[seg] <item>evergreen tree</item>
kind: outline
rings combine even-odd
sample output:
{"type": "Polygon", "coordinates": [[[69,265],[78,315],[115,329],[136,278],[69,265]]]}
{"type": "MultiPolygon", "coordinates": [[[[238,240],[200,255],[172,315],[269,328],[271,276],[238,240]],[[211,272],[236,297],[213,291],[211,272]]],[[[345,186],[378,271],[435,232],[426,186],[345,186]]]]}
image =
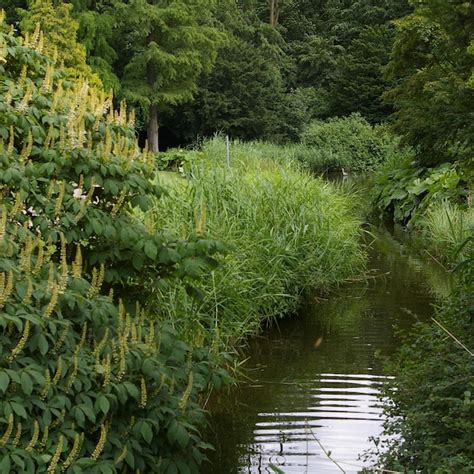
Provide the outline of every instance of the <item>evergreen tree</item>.
{"type": "Polygon", "coordinates": [[[219,20],[228,33],[229,40],[219,51],[215,66],[211,72],[202,76],[195,101],[179,108],[173,113],[167,115],[167,123],[171,123],[179,137],[187,143],[199,136],[207,136],[223,131],[241,139],[276,138],[284,127],[282,121],[286,119],[281,113],[286,104],[285,87],[281,72],[282,66],[286,59],[282,49],[281,34],[267,23],[258,19],[256,7],[248,4],[243,8],[230,3],[220,5],[217,15],[219,20]]]}
{"type": "Polygon", "coordinates": [[[426,0],[422,3],[412,2],[416,10],[412,14],[396,22],[396,37],[390,62],[386,69],[387,74],[399,81],[399,85],[386,94],[387,99],[393,104],[396,110],[394,115],[396,131],[404,137],[405,142],[416,147],[421,161],[428,166],[445,161],[464,160],[472,160],[474,153],[474,122],[473,118],[474,102],[474,43],[472,37],[472,26],[474,22],[474,4],[459,0],[448,2],[441,0],[426,0]]]}
{"type": "Polygon", "coordinates": [[[120,20],[121,42],[115,47],[122,52],[120,76],[125,97],[132,103],[140,107],[146,114],[148,121],[148,138],[150,151],[158,151],[159,112],[164,110],[168,105],[175,105],[192,99],[197,87],[197,80],[202,72],[210,71],[216,58],[218,46],[223,42],[224,36],[213,24],[212,13],[215,7],[214,0],[131,0],[117,5],[117,16],[120,20]]]}

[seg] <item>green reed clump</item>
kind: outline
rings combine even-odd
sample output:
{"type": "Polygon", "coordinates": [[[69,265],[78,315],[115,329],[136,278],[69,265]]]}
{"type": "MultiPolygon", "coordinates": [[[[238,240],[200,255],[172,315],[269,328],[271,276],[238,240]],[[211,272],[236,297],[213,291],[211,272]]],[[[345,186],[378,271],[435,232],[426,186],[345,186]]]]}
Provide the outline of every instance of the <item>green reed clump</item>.
{"type": "Polygon", "coordinates": [[[461,206],[447,201],[443,201],[432,206],[418,221],[416,226],[420,231],[425,245],[439,258],[448,262],[455,262],[460,259],[470,251],[471,243],[467,243],[461,248],[461,244],[474,232],[474,208],[471,206],[461,206]]]}
{"type": "Polygon", "coordinates": [[[273,159],[269,147],[240,143],[232,145],[230,168],[226,163],[225,143],[217,138],[203,144],[203,160],[193,162],[187,178],[176,183],[169,196],[156,202],[152,215],[158,225],[172,232],[179,230],[183,239],[196,235],[224,242],[227,246],[227,253],[220,267],[215,269],[202,287],[201,299],[198,303],[186,295],[182,286],[175,286],[172,293],[162,294],[158,305],[167,316],[177,319],[185,332],[192,333],[197,326],[213,332],[216,339],[226,344],[240,339],[247,334],[256,332],[262,323],[295,310],[304,292],[316,289],[325,290],[339,283],[361,269],[364,258],[359,242],[361,232],[360,223],[353,206],[354,196],[344,195],[334,187],[303,172],[285,158],[273,159]]]}

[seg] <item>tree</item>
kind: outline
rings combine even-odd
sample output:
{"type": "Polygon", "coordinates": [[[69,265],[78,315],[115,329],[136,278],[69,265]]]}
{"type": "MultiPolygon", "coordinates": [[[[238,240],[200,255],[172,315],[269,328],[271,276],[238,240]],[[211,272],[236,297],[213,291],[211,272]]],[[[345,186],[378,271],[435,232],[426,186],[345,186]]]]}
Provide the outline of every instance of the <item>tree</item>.
{"type": "Polygon", "coordinates": [[[77,41],[77,32],[80,24],[71,17],[72,4],[64,3],[53,4],[52,0],[34,0],[27,10],[21,11],[22,19],[20,24],[22,31],[31,33],[35,31],[39,25],[44,39],[44,53],[52,57],[55,56],[69,71],[78,74],[96,84],[100,82],[98,78],[87,64],[86,59],[86,51],[83,45],[77,41]]]}
{"type": "Polygon", "coordinates": [[[197,87],[197,81],[201,73],[210,71],[215,61],[218,46],[222,44],[225,37],[213,24],[212,13],[215,7],[215,0],[131,0],[117,6],[118,12],[117,18],[121,18],[120,30],[122,41],[119,47],[123,52],[121,77],[124,95],[130,102],[139,106],[147,117],[148,125],[148,139],[150,151],[156,152],[159,148],[159,114],[166,106],[175,105],[192,99],[197,87]]]}
{"type": "Polygon", "coordinates": [[[474,4],[461,1],[426,0],[422,3],[412,2],[415,8],[412,14],[396,22],[396,37],[391,56],[391,60],[386,69],[387,75],[400,83],[385,95],[387,99],[395,108],[395,130],[403,136],[405,142],[416,147],[421,162],[428,166],[446,161],[466,160],[472,159],[473,151],[474,123],[472,113],[474,109],[474,82],[473,78],[474,58],[474,44],[472,38],[472,24],[474,24],[474,4]]]}
{"type": "Polygon", "coordinates": [[[275,138],[283,127],[284,116],[280,112],[286,104],[286,92],[281,70],[286,59],[282,49],[282,39],[279,31],[259,19],[254,8],[243,9],[230,3],[219,5],[217,18],[227,32],[228,42],[219,50],[214,69],[201,77],[194,101],[180,107],[166,117],[182,140],[189,142],[199,136],[208,136],[220,131],[224,131],[242,139],[275,138]]]}

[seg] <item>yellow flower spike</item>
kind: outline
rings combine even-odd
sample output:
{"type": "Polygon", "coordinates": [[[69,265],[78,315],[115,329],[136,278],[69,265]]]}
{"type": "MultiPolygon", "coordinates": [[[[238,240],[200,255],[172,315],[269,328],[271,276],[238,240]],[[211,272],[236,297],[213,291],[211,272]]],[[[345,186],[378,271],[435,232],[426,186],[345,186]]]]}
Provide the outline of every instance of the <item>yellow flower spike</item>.
{"type": "Polygon", "coordinates": [[[10,155],[13,153],[14,149],[14,137],[15,139],[14,127],[12,126],[10,126],[9,131],[9,140],[7,150],[7,154],[10,155]]]}
{"type": "Polygon", "coordinates": [[[76,351],[74,352],[73,359],[73,367],[70,375],[66,384],[67,389],[71,388],[76,378],[78,369],[78,349],[76,346],[76,351]]]}
{"type": "Polygon", "coordinates": [[[68,456],[64,462],[61,467],[61,471],[64,472],[71,466],[74,460],[77,456],[79,452],[82,445],[83,439],[84,439],[83,434],[79,435],[80,434],[76,433],[74,439],[73,447],[72,448],[68,456]]]}
{"type": "Polygon", "coordinates": [[[43,436],[40,442],[40,446],[43,448],[45,447],[49,437],[49,425],[46,425],[44,431],[43,436]]]}
{"type": "Polygon", "coordinates": [[[39,435],[39,424],[37,420],[35,420],[33,424],[33,430],[31,439],[25,450],[27,452],[32,452],[38,441],[39,435]]]}
{"type": "Polygon", "coordinates": [[[94,267],[92,270],[92,274],[90,286],[88,292],[88,298],[93,298],[97,293],[97,286],[99,274],[97,270],[98,269],[94,267]]]}
{"type": "Polygon", "coordinates": [[[22,203],[21,194],[22,193],[18,192],[15,195],[15,203],[12,208],[10,212],[10,215],[11,219],[14,219],[22,208],[22,203]]]}
{"type": "Polygon", "coordinates": [[[101,340],[97,345],[93,353],[93,356],[97,358],[100,357],[100,354],[106,345],[108,341],[109,335],[109,328],[106,328],[104,334],[103,338],[101,340]]]}
{"type": "Polygon", "coordinates": [[[43,388],[43,390],[40,396],[41,400],[45,400],[49,392],[51,385],[51,377],[49,369],[47,368],[45,371],[45,384],[43,388]]]}
{"type": "Polygon", "coordinates": [[[106,128],[105,137],[105,144],[104,155],[106,158],[109,157],[110,154],[112,150],[112,144],[113,146],[112,140],[112,136],[110,131],[110,127],[108,127],[106,128]]]}
{"type": "Polygon", "coordinates": [[[62,123],[60,127],[59,138],[59,146],[60,152],[64,152],[65,150],[66,142],[66,138],[64,126],[62,123]]]}
{"type": "Polygon", "coordinates": [[[141,408],[145,408],[147,403],[147,390],[146,383],[144,377],[141,377],[141,381],[140,400],[139,407],[141,408]]]}
{"type": "Polygon", "coordinates": [[[13,449],[15,449],[18,445],[21,437],[22,431],[22,425],[20,421],[19,423],[18,421],[16,434],[13,440],[12,445],[13,449]]]}
{"type": "Polygon", "coordinates": [[[184,392],[179,404],[179,408],[184,412],[187,406],[188,401],[190,396],[192,392],[193,384],[193,372],[194,371],[190,370],[188,378],[188,383],[185,392],[184,392]]]}
{"type": "Polygon", "coordinates": [[[28,134],[28,137],[26,143],[23,148],[20,154],[20,161],[26,161],[29,157],[31,154],[33,142],[33,138],[31,130],[30,130],[28,134]]]}
{"type": "Polygon", "coordinates": [[[24,65],[22,67],[18,81],[18,86],[21,87],[23,86],[27,76],[27,67],[28,66],[24,65]]]}
{"type": "Polygon", "coordinates": [[[14,417],[11,413],[8,419],[8,424],[5,432],[0,440],[0,447],[3,447],[8,441],[13,431],[14,425],[14,417]]]}
{"type": "Polygon", "coordinates": [[[104,375],[103,388],[107,387],[110,383],[111,373],[111,356],[112,355],[108,354],[106,356],[103,364],[104,368],[104,375]]]}
{"type": "Polygon", "coordinates": [[[54,346],[53,351],[54,352],[56,353],[59,352],[59,351],[63,345],[66,339],[67,335],[69,331],[70,325],[68,324],[63,330],[60,335],[57,341],[54,346]]]}
{"type": "Polygon", "coordinates": [[[138,342],[138,333],[137,328],[135,323],[132,323],[131,328],[131,342],[135,344],[138,342]]]}
{"type": "Polygon", "coordinates": [[[104,263],[101,263],[100,266],[98,275],[97,280],[96,289],[96,293],[97,295],[100,291],[102,287],[105,276],[105,267],[104,263]]]}
{"type": "Polygon", "coordinates": [[[22,300],[22,304],[29,304],[33,291],[33,283],[30,277],[27,277],[28,285],[26,291],[22,300]]]}
{"type": "Polygon", "coordinates": [[[8,217],[6,209],[4,206],[0,207],[0,243],[2,242],[6,233],[7,217],[8,217]]]}
{"type": "Polygon", "coordinates": [[[0,295],[0,309],[2,309],[7,300],[11,294],[13,290],[14,282],[14,276],[12,271],[10,270],[7,275],[6,283],[2,292],[0,295]]]}
{"type": "Polygon", "coordinates": [[[44,35],[42,31],[40,31],[40,35],[37,47],[36,46],[36,51],[40,53],[40,55],[43,51],[44,47],[44,35]]]}
{"type": "Polygon", "coordinates": [[[126,192],[122,190],[120,193],[118,198],[112,209],[111,214],[115,217],[118,213],[124,202],[126,196],[126,192]]]}
{"type": "Polygon", "coordinates": [[[43,146],[45,150],[48,150],[52,144],[54,135],[55,128],[54,125],[51,124],[48,129],[48,130],[43,146]]]}
{"type": "Polygon", "coordinates": [[[61,377],[62,373],[62,359],[59,355],[57,365],[56,372],[52,380],[52,384],[55,385],[58,383],[61,377]]]}
{"type": "Polygon", "coordinates": [[[127,446],[125,445],[120,454],[115,461],[114,464],[117,465],[124,461],[127,455],[128,451],[127,446]]]}
{"type": "Polygon", "coordinates": [[[39,40],[41,28],[41,26],[40,22],[37,22],[35,26],[35,29],[31,38],[31,47],[35,48],[36,47],[39,40]]]}
{"type": "Polygon", "coordinates": [[[45,75],[41,89],[42,93],[50,93],[52,90],[53,81],[54,73],[54,66],[51,64],[49,64],[46,69],[45,75]]]}
{"type": "Polygon", "coordinates": [[[60,252],[61,272],[60,288],[59,292],[62,294],[65,290],[67,286],[68,280],[69,271],[67,261],[67,243],[65,237],[63,233],[60,234],[61,244],[60,252]]]}
{"type": "Polygon", "coordinates": [[[55,210],[55,217],[59,217],[64,197],[65,193],[65,182],[61,180],[59,187],[59,193],[56,201],[55,210]]]}
{"type": "Polygon", "coordinates": [[[86,341],[88,324],[85,322],[82,329],[81,338],[79,342],[78,346],[76,350],[78,352],[81,350],[84,345],[86,341]]]}
{"type": "Polygon", "coordinates": [[[95,461],[97,460],[102,452],[103,448],[104,448],[107,436],[107,430],[104,424],[103,423],[100,427],[101,431],[99,440],[94,451],[91,455],[91,459],[95,461]]]}
{"type": "Polygon", "coordinates": [[[48,468],[46,473],[55,473],[57,465],[58,465],[62,451],[64,442],[64,436],[60,435],[58,444],[55,451],[48,468]]]}
{"type": "Polygon", "coordinates": [[[76,253],[72,268],[72,274],[74,278],[81,278],[82,272],[82,262],[83,264],[81,247],[80,243],[76,243],[76,253]]]}
{"type": "Polygon", "coordinates": [[[46,320],[50,317],[53,312],[55,308],[59,298],[60,288],[59,284],[55,283],[53,287],[50,302],[49,302],[44,314],[44,319],[46,320]]]}
{"type": "Polygon", "coordinates": [[[110,288],[109,290],[108,299],[109,303],[113,303],[114,299],[114,292],[113,288],[110,288]]]}
{"type": "Polygon", "coordinates": [[[127,351],[126,348],[126,344],[127,343],[122,340],[120,342],[120,354],[119,367],[119,371],[117,377],[118,381],[121,381],[124,376],[125,375],[127,366],[126,361],[126,355],[127,351]]]}
{"type": "Polygon", "coordinates": [[[21,101],[17,106],[17,111],[20,113],[25,113],[28,109],[29,103],[32,97],[32,85],[28,84],[23,97],[21,101]]]}

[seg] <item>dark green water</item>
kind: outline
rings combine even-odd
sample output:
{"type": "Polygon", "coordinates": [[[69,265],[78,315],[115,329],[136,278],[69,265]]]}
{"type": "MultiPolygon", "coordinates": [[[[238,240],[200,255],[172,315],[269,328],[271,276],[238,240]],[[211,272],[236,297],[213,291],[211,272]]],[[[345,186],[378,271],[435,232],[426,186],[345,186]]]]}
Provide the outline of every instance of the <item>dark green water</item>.
{"type": "Polygon", "coordinates": [[[361,461],[358,455],[373,446],[368,437],[381,434],[383,419],[377,396],[385,377],[379,355],[390,355],[400,343],[395,329],[408,330],[416,320],[430,318],[436,293],[442,295],[449,292],[448,276],[439,266],[421,260],[386,233],[379,233],[369,263],[371,279],[352,283],[325,301],[311,300],[298,316],[281,320],[278,325],[250,343],[246,368],[252,382],[242,383],[228,394],[222,394],[211,402],[211,433],[208,440],[217,448],[211,456],[212,465],[206,467],[205,472],[220,474],[243,473],[273,473],[271,464],[288,473],[357,472],[371,463],[361,461]],[[324,451],[330,452],[331,460],[324,451]]]}

